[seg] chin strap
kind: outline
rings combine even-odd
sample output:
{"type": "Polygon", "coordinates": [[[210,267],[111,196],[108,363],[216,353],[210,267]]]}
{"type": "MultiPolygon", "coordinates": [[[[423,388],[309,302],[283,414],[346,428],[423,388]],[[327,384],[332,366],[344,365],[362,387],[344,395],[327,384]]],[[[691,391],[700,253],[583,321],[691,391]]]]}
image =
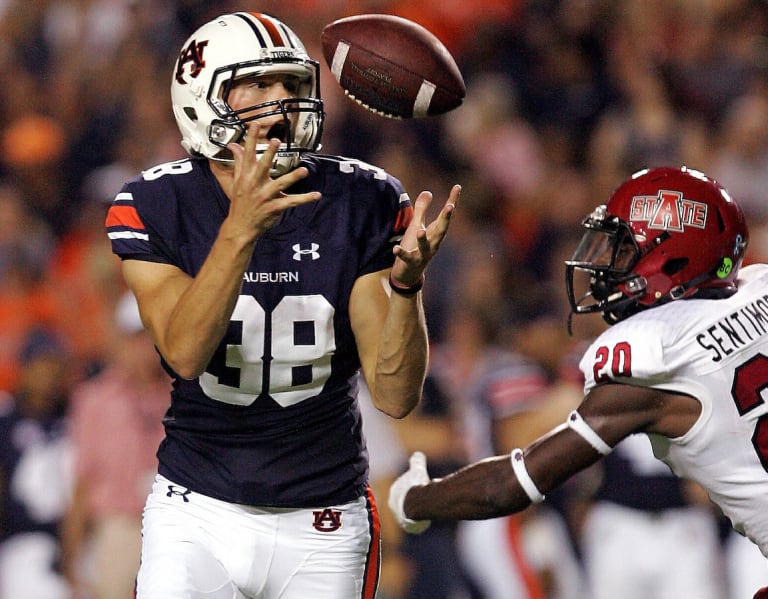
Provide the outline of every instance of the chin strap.
{"type": "MultiPolygon", "coordinates": [[[[696,288],[702,283],[710,279],[715,278],[722,267],[725,259],[718,260],[717,265],[710,270],[670,290],[668,301],[680,299],[692,288],[696,288]]],[[[737,291],[734,285],[730,287],[715,288],[703,288],[697,293],[697,297],[708,297],[714,299],[729,297],[737,291]]]]}

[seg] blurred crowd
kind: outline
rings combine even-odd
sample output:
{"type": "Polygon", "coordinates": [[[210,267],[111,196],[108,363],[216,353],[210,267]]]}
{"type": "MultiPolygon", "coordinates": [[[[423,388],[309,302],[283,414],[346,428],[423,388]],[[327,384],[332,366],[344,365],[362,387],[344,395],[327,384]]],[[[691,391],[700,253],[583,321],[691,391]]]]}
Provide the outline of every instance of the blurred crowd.
{"type": "MultiPolygon", "coordinates": [[[[391,423],[366,410],[372,470],[385,523],[381,599],[545,599],[590,598],[600,562],[589,545],[591,511],[602,496],[614,498],[609,468],[586,474],[539,510],[481,528],[436,525],[420,538],[403,538],[385,513],[386,483],[400,471],[410,450],[426,450],[432,474],[527,443],[562,419],[580,400],[579,352],[602,325],[598,318],[577,317],[570,336],[562,267],[581,235],[579,222],[634,170],[661,165],[688,165],[718,179],[744,207],[752,233],[748,261],[768,260],[768,4],[763,0],[253,0],[210,2],[201,0],[0,0],[0,76],[6,92],[0,111],[0,455],[0,599],[121,598],[129,595],[99,588],[99,572],[126,580],[135,566],[136,529],[163,408],[167,381],[140,356],[152,343],[140,333],[104,229],[106,209],[124,180],[155,164],[185,157],[170,107],[171,69],[182,43],[193,29],[218,14],[238,10],[268,12],[290,24],[321,64],[320,32],[333,19],[360,13],[391,13],[411,18],[433,31],[454,55],[468,83],[465,104],[446,116],[410,121],[388,120],[369,113],[346,98],[323,63],[322,89],[327,115],[322,151],[359,158],[382,167],[400,179],[413,197],[426,188],[442,199],[455,182],[463,185],[462,200],[447,240],[430,267],[424,298],[432,344],[432,368],[419,414],[391,423]],[[12,584],[24,574],[29,555],[43,556],[52,566],[48,589],[35,596],[12,584]],[[517,574],[518,592],[508,580],[493,581],[505,569],[517,574]],[[29,535],[44,535],[43,545],[27,543],[29,535]],[[46,453],[45,467],[32,465],[46,453]]],[[[768,565],[748,566],[758,551],[735,542],[697,490],[679,488],[642,509],[652,512],[689,507],[707,515],[715,533],[716,555],[708,557],[715,598],[748,599],[760,584],[739,591],[737,584],[751,573],[767,585],[768,565]]],[[[646,463],[647,446],[618,469],[646,463]]],[[[634,474],[650,475],[648,466],[636,467],[634,474]]]]}

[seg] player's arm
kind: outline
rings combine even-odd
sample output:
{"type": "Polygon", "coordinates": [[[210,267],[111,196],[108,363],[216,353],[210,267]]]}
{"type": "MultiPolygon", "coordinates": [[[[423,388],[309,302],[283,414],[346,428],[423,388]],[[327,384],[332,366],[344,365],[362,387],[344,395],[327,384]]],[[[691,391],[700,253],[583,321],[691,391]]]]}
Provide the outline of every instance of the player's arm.
{"type": "Polygon", "coordinates": [[[420,288],[427,265],[439,247],[447,232],[451,215],[459,199],[460,187],[454,186],[445,204],[436,219],[427,226],[424,221],[433,195],[424,191],[416,198],[413,217],[399,245],[394,248],[396,259],[391,271],[385,270],[360,277],[354,285],[350,299],[350,317],[360,356],[363,372],[370,389],[373,403],[380,410],[396,418],[402,418],[412,411],[419,401],[428,363],[428,337],[420,288]]]}
{"type": "Polygon", "coordinates": [[[217,177],[230,201],[229,213],[223,222],[210,252],[194,279],[175,266],[136,260],[124,260],[123,265],[124,278],[136,297],[143,321],[163,357],[178,375],[184,378],[194,378],[202,374],[224,335],[239,294],[243,274],[249,263],[258,237],[271,226],[283,211],[292,206],[319,199],[320,194],[315,192],[287,196],[283,191],[306,176],[308,171],[302,167],[272,180],[268,173],[279,143],[274,139],[259,161],[255,150],[258,126],[252,125],[243,145],[229,144],[235,158],[234,169],[217,168],[217,177]]]}
{"type": "MultiPolygon", "coordinates": [[[[523,451],[519,450],[472,464],[446,477],[429,481],[425,466],[422,473],[413,473],[413,467],[401,477],[404,481],[398,488],[399,478],[390,491],[390,506],[407,530],[419,521],[440,520],[487,519],[506,515],[523,510],[533,502],[543,500],[545,494],[556,488],[570,477],[598,461],[620,441],[633,433],[643,432],[656,433],[672,438],[681,436],[689,430],[700,414],[700,402],[690,397],[652,389],[611,383],[595,387],[567,421],[536,441],[523,451]]],[[[418,459],[414,469],[422,469],[418,459]]]]}
{"type": "Polygon", "coordinates": [[[242,272],[238,274],[239,262],[235,257],[237,253],[224,242],[217,241],[198,276],[194,279],[176,267],[171,265],[135,260],[123,260],[122,270],[124,278],[136,297],[144,325],[151,335],[160,353],[177,374],[183,378],[193,378],[201,374],[224,335],[239,292],[242,272]]]}
{"type": "Polygon", "coordinates": [[[400,296],[389,291],[389,281],[390,269],[361,276],[354,285],[350,300],[350,319],[355,336],[363,372],[371,392],[371,398],[376,408],[395,418],[404,417],[418,404],[427,368],[428,354],[428,343],[426,323],[420,292],[407,296],[400,296]]]}

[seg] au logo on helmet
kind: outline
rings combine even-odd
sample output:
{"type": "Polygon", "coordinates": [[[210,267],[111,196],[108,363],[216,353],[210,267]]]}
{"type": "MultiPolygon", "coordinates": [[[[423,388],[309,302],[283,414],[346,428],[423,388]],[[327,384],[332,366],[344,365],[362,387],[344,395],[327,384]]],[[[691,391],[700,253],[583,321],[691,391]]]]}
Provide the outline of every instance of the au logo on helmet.
{"type": "Polygon", "coordinates": [[[700,229],[706,229],[708,204],[684,198],[682,192],[674,191],[660,190],[656,196],[634,196],[631,201],[629,220],[633,222],[648,222],[648,229],[657,229],[681,232],[687,227],[694,227],[700,229]]]}
{"type": "Polygon", "coordinates": [[[195,78],[199,75],[201,71],[205,66],[205,62],[203,56],[204,50],[208,43],[207,39],[199,43],[193,39],[181,52],[177,64],[175,78],[178,83],[183,85],[188,82],[183,79],[184,72],[184,68],[187,63],[191,63],[190,72],[190,77],[195,78]]]}

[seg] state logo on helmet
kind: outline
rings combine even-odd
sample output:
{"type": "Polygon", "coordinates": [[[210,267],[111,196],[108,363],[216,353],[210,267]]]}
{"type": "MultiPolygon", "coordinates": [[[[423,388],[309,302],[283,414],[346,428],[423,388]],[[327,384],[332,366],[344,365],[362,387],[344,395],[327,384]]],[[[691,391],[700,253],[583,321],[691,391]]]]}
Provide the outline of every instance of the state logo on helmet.
{"type": "Polygon", "coordinates": [[[692,297],[703,298],[727,297],[736,291],[736,281],[748,242],[748,231],[743,211],[722,186],[702,173],[692,169],[664,167],[639,171],[617,188],[605,205],[598,206],[583,222],[584,234],[571,260],[566,261],[566,286],[573,313],[601,313],[610,325],[641,310],[675,300],[692,297]]]}

